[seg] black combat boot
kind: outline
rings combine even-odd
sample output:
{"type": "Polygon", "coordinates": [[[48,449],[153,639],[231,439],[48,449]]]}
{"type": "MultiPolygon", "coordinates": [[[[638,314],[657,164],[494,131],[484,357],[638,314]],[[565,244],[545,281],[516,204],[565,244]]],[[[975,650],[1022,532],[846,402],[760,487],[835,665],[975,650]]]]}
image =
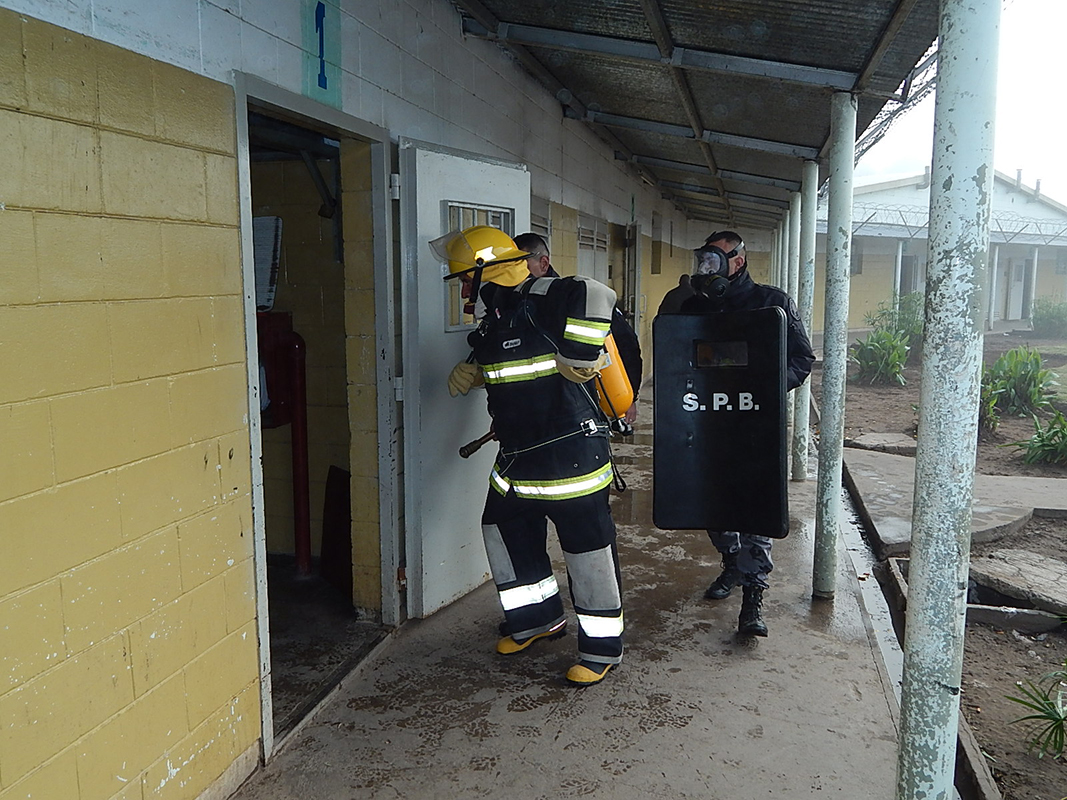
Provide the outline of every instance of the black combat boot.
{"type": "Polygon", "coordinates": [[[738,553],[722,554],[722,570],[719,576],[715,579],[704,593],[704,598],[711,600],[721,600],[729,596],[732,590],[739,582],[741,575],[737,567],[738,553]]]}
{"type": "Polygon", "coordinates": [[[742,586],[743,592],[743,599],[739,617],[738,630],[740,634],[764,637],[768,636],[768,630],[762,618],[761,609],[764,588],[757,586],[746,586],[742,586]]]}

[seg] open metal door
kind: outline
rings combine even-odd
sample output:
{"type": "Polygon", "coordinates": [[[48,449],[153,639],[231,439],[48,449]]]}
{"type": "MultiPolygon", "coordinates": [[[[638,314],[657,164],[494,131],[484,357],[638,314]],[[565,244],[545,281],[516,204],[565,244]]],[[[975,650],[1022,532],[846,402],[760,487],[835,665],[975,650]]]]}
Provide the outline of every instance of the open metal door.
{"type": "MultiPolygon", "coordinates": [[[[642,255],[641,250],[641,232],[639,223],[632,223],[626,226],[625,265],[623,290],[620,298],[623,311],[634,330],[641,334],[641,326],[646,309],[647,299],[642,296],[641,289],[642,255]]],[[[652,349],[646,346],[647,351],[652,349]]]]}
{"type": "Polygon", "coordinates": [[[480,519],[495,447],[488,446],[467,460],[459,458],[458,448],[488,432],[490,423],[483,390],[473,390],[468,396],[450,397],[446,380],[453,366],[468,355],[467,335],[474,327],[473,320],[463,315],[456,281],[444,282],[445,267],[434,256],[427,243],[453,229],[476,224],[492,224],[513,236],[529,230],[530,180],[526,165],[498,161],[402,138],[399,143],[400,156],[402,279],[404,466],[407,597],[408,616],[424,618],[483,583],[490,574],[481,535],[480,519]]]}

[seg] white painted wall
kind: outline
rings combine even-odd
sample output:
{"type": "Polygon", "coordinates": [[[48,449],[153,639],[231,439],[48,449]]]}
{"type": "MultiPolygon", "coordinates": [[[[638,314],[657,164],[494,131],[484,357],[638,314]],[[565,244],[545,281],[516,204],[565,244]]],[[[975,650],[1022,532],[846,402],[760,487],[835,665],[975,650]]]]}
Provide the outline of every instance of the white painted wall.
{"type": "MultiPolygon", "coordinates": [[[[342,111],[389,130],[393,138],[403,136],[528,164],[533,194],[621,225],[630,222],[631,195],[636,197],[636,220],[649,230],[653,209],[683,227],[685,218],[614,159],[612,150],[581,123],[563,119],[559,103],[495,44],[462,36],[459,14],[447,0],[329,0],[340,4],[342,111]]],[[[246,72],[296,93],[302,93],[304,62],[301,0],[0,0],[0,5],[227,83],[233,70],[246,72]]]]}

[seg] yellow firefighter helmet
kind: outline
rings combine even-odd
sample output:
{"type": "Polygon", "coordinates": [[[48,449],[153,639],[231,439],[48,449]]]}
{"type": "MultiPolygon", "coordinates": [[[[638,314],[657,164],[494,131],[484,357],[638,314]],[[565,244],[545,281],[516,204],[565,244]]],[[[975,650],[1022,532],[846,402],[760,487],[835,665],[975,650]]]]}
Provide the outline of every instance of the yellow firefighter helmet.
{"type": "Polygon", "coordinates": [[[530,254],[519,249],[506,233],[490,226],[478,225],[459,231],[454,231],[430,242],[431,248],[440,259],[448,262],[450,274],[444,279],[454,278],[464,274],[480,273],[480,282],[489,282],[505,286],[516,286],[530,275],[525,260],[530,254]]]}

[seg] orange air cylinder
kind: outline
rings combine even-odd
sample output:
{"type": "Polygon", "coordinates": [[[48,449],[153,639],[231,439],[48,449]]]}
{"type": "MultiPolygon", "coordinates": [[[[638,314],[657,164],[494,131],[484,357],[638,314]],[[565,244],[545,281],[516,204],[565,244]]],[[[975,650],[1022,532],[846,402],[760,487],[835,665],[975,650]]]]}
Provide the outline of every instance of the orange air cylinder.
{"type": "Polygon", "coordinates": [[[605,340],[605,348],[607,352],[607,363],[602,369],[596,381],[600,406],[609,419],[617,419],[623,417],[633,402],[633,390],[612,335],[610,333],[605,340]]]}

